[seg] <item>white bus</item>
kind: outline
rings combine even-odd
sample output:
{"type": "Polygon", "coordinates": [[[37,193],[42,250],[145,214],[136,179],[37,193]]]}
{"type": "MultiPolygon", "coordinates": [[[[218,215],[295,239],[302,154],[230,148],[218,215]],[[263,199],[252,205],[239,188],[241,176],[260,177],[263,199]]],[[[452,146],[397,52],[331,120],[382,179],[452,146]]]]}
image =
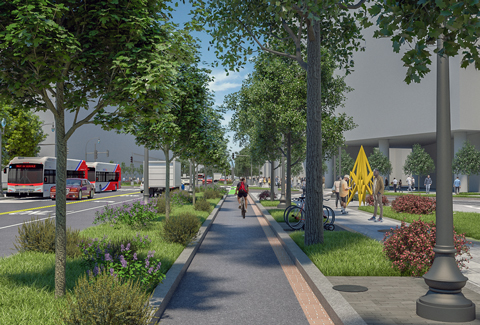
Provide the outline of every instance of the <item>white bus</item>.
{"type": "MultiPolygon", "coordinates": [[[[8,164],[7,188],[6,196],[29,196],[50,197],[50,188],[55,185],[56,179],[56,157],[16,157],[8,164]]],[[[87,166],[84,160],[67,159],[67,178],[85,178],[87,173],[87,166]]]]}
{"type": "Polygon", "coordinates": [[[95,192],[111,191],[115,191],[121,187],[121,168],[119,164],[99,162],[87,162],[88,172],[88,179],[95,187],[95,192]]]}

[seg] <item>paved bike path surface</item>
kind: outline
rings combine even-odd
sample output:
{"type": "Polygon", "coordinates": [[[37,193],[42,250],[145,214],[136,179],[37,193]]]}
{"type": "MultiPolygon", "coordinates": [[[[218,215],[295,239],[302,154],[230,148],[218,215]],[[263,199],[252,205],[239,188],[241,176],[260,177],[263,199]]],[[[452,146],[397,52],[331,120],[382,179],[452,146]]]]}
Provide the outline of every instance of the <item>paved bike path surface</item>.
{"type": "Polygon", "coordinates": [[[176,290],[161,319],[161,324],[302,324],[309,324],[305,315],[257,218],[249,204],[245,220],[241,216],[236,198],[230,195],[226,200],[182,280],[176,290]]]}

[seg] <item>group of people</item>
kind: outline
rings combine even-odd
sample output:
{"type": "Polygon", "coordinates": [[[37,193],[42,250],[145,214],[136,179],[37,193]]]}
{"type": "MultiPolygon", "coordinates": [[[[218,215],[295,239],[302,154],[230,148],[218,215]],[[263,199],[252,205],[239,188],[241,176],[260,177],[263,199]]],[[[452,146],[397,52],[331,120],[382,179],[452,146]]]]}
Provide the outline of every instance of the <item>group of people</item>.
{"type": "MultiPolygon", "coordinates": [[[[391,183],[391,185],[393,185],[394,192],[398,191],[403,192],[403,187],[402,189],[403,184],[401,179],[397,181],[397,180],[395,177],[391,183]]],[[[407,187],[408,185],[407,191],[414,191],[415,189],[415,180],[413,176],[407,176],[406,183],[407,181],[407,187]]],[[[431,178],[429,174],[425,179],[424,183],[426,194],[429,194],[432,183],[433,183],[431,178]]],[[[385,183],[384,188],[388,188],[388,179],[385,179],[385,183]]]]}
{"type": "Polygon", "coordinates": [[[338,176],[337,180],[334,183],[334,190],[336,197],[336,208],[338,208],[338,204],[340,201],[341,209],[341,213],[343,214],[347,214],[346,207],[347,199],[349,191],[352,188],[348,186],[349,179],[349,175],[345,175],[344,177],[338,176]]]}

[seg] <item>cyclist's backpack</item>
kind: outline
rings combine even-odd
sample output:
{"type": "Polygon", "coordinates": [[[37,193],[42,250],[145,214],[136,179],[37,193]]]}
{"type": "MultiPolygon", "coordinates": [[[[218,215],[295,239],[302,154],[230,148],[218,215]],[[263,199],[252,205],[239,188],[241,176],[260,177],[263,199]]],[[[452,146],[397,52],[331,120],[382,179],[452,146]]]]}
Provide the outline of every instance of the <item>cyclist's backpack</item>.
{"type": "Polygon", "coordinates": [[[246,192],[246,190],[244,182],[241,182],[239,187],[239,191],[242,192],[246,192]]]}

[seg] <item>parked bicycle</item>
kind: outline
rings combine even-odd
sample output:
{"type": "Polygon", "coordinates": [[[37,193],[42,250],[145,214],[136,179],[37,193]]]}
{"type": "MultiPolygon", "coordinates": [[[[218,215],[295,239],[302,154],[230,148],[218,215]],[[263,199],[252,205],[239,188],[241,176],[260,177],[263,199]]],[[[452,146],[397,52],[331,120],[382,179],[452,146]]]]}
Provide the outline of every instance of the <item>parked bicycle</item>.
{"type": "MultiPolygon", "coordinates": [[[[288,225],[294,230],[304,229],[305,225],[305,209],[306,205],[305,198],[303,196],[295,200],[297,204],[293,204],[286,209],[284,213],[284,222],[288,225]]],[[[323,205],[323,223],[324,229],[332,231],[335,229],[335,224],[334,226],[335,218],[335,214],[332,208],[327,206],[323,205]]]]}

